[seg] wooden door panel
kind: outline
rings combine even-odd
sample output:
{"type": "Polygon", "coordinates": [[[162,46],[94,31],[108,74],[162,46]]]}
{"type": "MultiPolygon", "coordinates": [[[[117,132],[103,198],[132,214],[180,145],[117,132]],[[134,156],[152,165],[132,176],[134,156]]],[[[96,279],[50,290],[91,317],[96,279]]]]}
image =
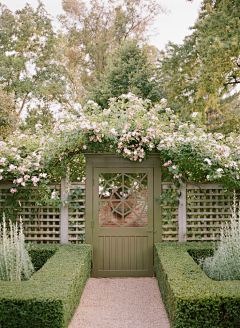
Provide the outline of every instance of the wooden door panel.
{"type": "Polygon", "coordinates": [[[108,168],[107,170],[102,168],[96,168],[94,174],[94,212],[93,245],[93,276],[97,277],[146,276],[153,276],[153,168],[139,168],[134,170],[130,168],[108,168]]]}
{"type": "Polygon", "coordinates": [[[118,270],[127,271],[133,270],[138,271],[148,271],[148,236],[99,236],[98,243],[99,250],[98,253],[98,260],[99,258],[98,267],[99,271],[114,271],[118,270]]]}

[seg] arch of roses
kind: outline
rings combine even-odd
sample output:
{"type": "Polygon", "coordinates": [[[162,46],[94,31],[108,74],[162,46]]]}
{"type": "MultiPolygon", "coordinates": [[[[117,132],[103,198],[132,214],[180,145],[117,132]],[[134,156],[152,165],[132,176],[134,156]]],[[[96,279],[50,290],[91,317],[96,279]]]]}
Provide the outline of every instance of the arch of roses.
{"type": "Polygon", "coordinates": [[[184,182],[218,182],[225,188],[231,190],[240,188],[240,135],[225,136],[219,133],[208,133],[200,124],[200,114],[196,112],[192,114],[192,121],[183,123],[173,112],[170,108],[164,108],[164,102],[153,106],[150,101],[139,98],[132,94],[127,94],[119,97],[110,99],[108,108],[103,110],[94,102],[90,101],[76,113],[60,119],[53,128],[51,133],[47,135],[42,131],[39,124],[36,135],[24,134],[19,131],[15,132],[8,140],[0,141],[0,181],[10,181],[13,185],[10,190],[9,202],[16,205],[19,199],[37,188],[43,202],[53,203],[59,201],[57,191],[48,188],[49,182],[58,181],[62,175],[67,175],[72,180],[80,181],[85,178],[84,158],[83,153],[87,151],[92,152],[105,152],[117,154],[132,161],[143,161],[153,153],[158,153],[162,163],[165,181],[171,181],[178,185],[180,179],[184,182]]]}

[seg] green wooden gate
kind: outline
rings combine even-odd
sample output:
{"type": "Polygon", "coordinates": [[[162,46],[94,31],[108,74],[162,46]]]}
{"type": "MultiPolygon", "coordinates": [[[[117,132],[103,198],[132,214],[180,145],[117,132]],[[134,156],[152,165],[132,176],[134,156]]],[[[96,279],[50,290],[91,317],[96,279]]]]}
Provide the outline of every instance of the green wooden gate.
{"type": "Polygon", "coordinates": [[[161,219],[160,206],[155,202],[155,197],[159,197],[161,190],[160,162],[158,157],[153,156],[149,159],[141,163],[133,163],[129,161],[113,155],[90,155],[86,155],[87,163],[86,202],[86,243],[93,244],[93,263],[92,276],[97,277],[149,277],[153,276],[153,246],[154,242],[161,241],[161,219]]]}

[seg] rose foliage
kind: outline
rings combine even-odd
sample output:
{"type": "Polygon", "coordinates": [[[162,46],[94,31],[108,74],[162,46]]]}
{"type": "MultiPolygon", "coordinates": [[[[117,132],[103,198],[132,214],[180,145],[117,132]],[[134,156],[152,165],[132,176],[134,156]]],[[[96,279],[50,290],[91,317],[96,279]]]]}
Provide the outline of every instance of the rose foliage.
{"type": "Polygon", "coordinates": [[[106,152],[120,155],[132,161],[143,161],[153,153],[158,153],[163,165],[164,177],[165,181],[191,181],[196,183],[209,181],[218,182],[226,188],[231,190],[240,188],[240,136],[234,134],[226,136],[219,133],[208,133],[200,125],[200,114],[196,112],[192,114],[192,122],[182,123],[170,108],[163,110],[160,104],[152,105],[150,101],[139,98],[132,94],[127,94],[109,100],[109,108],[102,110],[94,101],[89,101],[85,107],[79,110],[77,115],[73,115],[59,119],[50,134],[46,135],[41,131],[37,131],[36,135],[27,135],[17,132],[7,141],[0,141],[0,180],[9,180],[15,185],[11,190],[12,195],[16,200],[34,186],[42,192],[41,200],[50,201],[56,198],[57,192],[51,193],[47,186],[50,181],[58,181],[61,176],[67,173],[72,180],[81,180],[84,175],[84,157],[82,153],[86,151],[93,152],[106,152]]]}

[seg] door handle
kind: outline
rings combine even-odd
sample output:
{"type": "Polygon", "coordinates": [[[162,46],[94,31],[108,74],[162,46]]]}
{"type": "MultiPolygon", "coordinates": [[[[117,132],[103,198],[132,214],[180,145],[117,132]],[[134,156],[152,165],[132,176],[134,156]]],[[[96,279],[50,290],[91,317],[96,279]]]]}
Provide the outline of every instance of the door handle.
{"type": "Polygon", "coordinates": [[[147,233],[156,233],[158,231],[154,230],[146,230],[147,233]]]}

